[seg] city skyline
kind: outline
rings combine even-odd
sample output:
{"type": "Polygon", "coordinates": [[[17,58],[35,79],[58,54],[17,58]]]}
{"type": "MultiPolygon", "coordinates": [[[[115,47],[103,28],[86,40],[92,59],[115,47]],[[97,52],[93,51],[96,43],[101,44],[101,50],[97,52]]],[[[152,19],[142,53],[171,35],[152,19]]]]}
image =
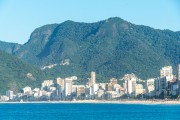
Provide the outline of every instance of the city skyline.
{"type": "MultiPolygon", "coordinates": [[[[132,73],[130,74],[126,73],[122,79],[111,78],[107,83],[96,82],[96,72],[91,72],[87,82],[86,84],[80,84],[77,85],[72,82],[77,80],[77,76],[73,76],[64,78],[59,77],[54,80],[45,80],[41,83],[41,87],[39,88],[32,88],[26,85],[23,89],[22,87],[22,91],[23,92],[14,94],[14,91],[10,90],[7,90],[5,95],[0,96],[0,101],[48,101],[53,100],[51,101],[82,100],[110,100],[127,99],[131,98],[132,99],[152,99],[179,98],[180,88],[180,79],[175,75],[173,75],[173,71],[172,66],[165,66],[160,69],[159,73],[159,77],[155,78],[149,78],[146,80],[142,80],[132,73]]],[[[178,71],[177,76],[179,76],[180,74],[179,64],[177,70],[178,68],[178,71]]]]}

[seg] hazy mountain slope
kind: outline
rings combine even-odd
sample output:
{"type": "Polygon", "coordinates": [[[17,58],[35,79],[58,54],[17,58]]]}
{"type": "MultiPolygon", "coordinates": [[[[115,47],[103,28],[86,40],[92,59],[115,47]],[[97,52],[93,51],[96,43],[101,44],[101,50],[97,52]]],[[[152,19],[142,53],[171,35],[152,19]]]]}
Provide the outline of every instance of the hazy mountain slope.
{"type": "Polygon", "coordinates": [[[42,71],[34,67],[32,67],[32,65],[27,64],[23,62],[17,58],[12,56],[11,55],[4,52],[0,51],[0,89],[1,87],[0,92],[2,94],[4,94],[6,90],[10,89],[14,91],[15,92],[19,91],[21,89],[26,86],[37,87],[37,86],[39,87],[42,80],[47,78],[48,80],[48,76],[42,71]]]}
{"type": "Polygon", "coordinates": [[[20,44],[15,43],[11,43],[0,41],[0,50],[4,51],[8,53],[12,54],[18,50],[21,46],[20,44]]]}
{"type": "Polygon", "coordinates": [[[159,74],[159,70],[162,66],[167,65],[173,65],[174,69],[175,69],[178,63],[180,63],[180,33],[167,30],[159,30],[155,29],[145,26],[135,25],[123,20],[119,18],[109,18],[109,19],[102,21],[94,23],[80,23],[71,21],[67,21],[60,24],[56,24],[48,25],[41,27],[35,30],[32,34],[29,41],[14,54],[22,59],[34,65],[41,67],[46,65],[55,64],[59,64],[66,60],[68,60],[70,64],[67,66],[57,66],[52,70],[47,70],[55,75],[60,74],[64,76],[68,76],[74,74],[81,75],[93,70],[94,71],[106,78],[113,77],[122,77],[123,74],[133,72],[142,78],[153,77],[157,77],[159,74]]]}
{"type": "Polygon", "coordinates": [[[20,58],[24,60],[29,62],[30,63],[37,64],[35,65],[39,64],[38,61],[37,55],[42,51],[49,40],[54,30],[57,25],[58,24],[53,24],[51,25],[46,25],[42,27],[35,29],[33,33],[31,35],[29,41],[22,46],[18,51],[13,54],[17,55],[20,58]]]}

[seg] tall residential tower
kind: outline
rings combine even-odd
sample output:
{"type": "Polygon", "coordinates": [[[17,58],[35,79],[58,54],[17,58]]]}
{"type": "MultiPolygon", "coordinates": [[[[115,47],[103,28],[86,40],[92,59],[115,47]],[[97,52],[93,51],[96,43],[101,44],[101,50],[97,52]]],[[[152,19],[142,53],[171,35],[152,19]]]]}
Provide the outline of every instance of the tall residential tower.
{"type": "Polygon", "coordinates": [[[180,80],[180,63],[178,66],[178,80],[180,80]]]}
{"type": "Polygon", "coordinates": [[[172,81],[173,79],[173,71],[172,66],[167,66],[163,67],[160,71],[160,76],[161,78],[166,77],[167,81],[172,81]]]}
{"type": "Polygon", "coordinates": [[[89,82],[90,86],[94,85],[96,82],[96,73],[95,72],[91,72],[91,77],[89,82]]]}

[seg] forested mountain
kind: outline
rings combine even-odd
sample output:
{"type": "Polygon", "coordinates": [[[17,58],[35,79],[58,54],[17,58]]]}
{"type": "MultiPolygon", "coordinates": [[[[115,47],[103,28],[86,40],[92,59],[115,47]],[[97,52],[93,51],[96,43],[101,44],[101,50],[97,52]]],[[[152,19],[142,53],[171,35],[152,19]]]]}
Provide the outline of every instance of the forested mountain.
{"type": "Polygon", "coordinates": [[[66,21],[60,24],[51,24],[43,26],[34,30],[29,39],[28,42],[21,46],[17,51],[12,54],[27,62],[38,67],[42,67],[50,65],[54,65],[53,69],[46,69],[43,71],[49,72],[55,76],[66,76],[75,75],[80,76],[87,75],[87,73],[91,71],[95,71],[99,76],[99,80],[104,81],[104,77],[106,79],[113,77],[121,78],[124,74],[129,73],[135,73],[139,78],[146,79],[152,77],[158,77],[160,68],[167,65],[172,65],[175,71],[177,66],[180,62],[180,32],[175,32],[168,30],[161,30],[155,29],[145,26],[140,25],[136,25],[116,17],[94,23],[85,23],[69,21],[66,21]]]}
{"type": "Polygon", "coordinates": [[[13,92],[17,92],[20,91],[23,87],[27,86],[36,87],[40,87],[40,83],[44,80],[43,79],[49,78],[47,74],[39,69],[34,67],[33,66],[23,62],[17,58],[7,53],[0,51],[0,92],[1,94],[5,94],[5,90],[6,91],[9,89],[15,91],[13,92]]]}
{"type": "Polygon", "coordinates": [[[15,53],[21,46],[20,44],[15,43],[11,43],[0,41],[0,50],[4,51],[11,54],[15,53]]]}

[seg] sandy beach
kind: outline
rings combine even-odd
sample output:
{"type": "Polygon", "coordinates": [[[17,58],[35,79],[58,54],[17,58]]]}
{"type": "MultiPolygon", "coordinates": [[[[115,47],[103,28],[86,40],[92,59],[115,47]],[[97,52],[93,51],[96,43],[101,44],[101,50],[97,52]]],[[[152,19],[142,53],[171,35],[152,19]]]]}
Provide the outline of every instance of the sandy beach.
{"type": "Polygon", "coordinates": [[[96,100],[82,100],[78,101],[71,101],[71,103],[105,103],[120,104],[180,104],[180,99],[179,101],[175,100],[124,100],[110,101],[96,100]]]}
{"type": "Polygon", "coordinates": [[[41,104],[46,103],[48,104],[53,103],[51,104],[56,103],[56,104],[59,103],[66,103],[70,104],[77,103],[81,104],[80,103],[84,104],[87,103],[102,104],[148,104],[146,105],[150,104],[148,105],[155,104],[179,104],[180,106],[180,100],[119,100],[115,101],[99,100],[77,100],[75,101],[33,101],[17,102],[0,102],[0,104],[20,104],[35,103],[43,103],[41,104]]]}

